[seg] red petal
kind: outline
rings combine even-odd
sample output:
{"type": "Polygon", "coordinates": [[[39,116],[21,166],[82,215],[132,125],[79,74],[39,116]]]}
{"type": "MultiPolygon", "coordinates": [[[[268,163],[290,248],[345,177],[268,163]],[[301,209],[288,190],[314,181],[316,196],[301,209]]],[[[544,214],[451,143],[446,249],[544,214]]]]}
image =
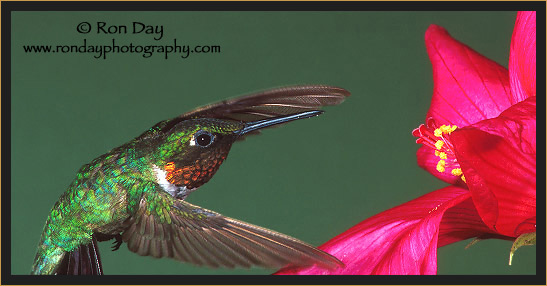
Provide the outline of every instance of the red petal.
{"type": "Polygon", "coordinates": [[[466,126],[488,118],[492,118],[497,116],[511,105],[511,97],[508,72],[505,68],[481,55],[465,45],[452,38],[444,28],[432,24],[426,32],[425,39],[427,48],[433,67],[434,91],[431,106],[426,118],[433,117],[439,125],[444,124],[454,124],[460,127],[466,126]]]}
{"type": "Polygon", "coordinates": [[[510,74],[511,88],[513,95],[513,104],[521,101],[531,96],[536,96],[536,11],[532,12],[519,12],[516,21],[511,43],[509,67],[510,74]]]}
{"type": "Polygon", "coordinates": [[[447,210],[444,215],[442,220],[439,234],[438,247],[441,247],[446,245],[473,237],[509,239],[508,237],[497,235],[486,226],[478,214],[471,198],[469,198],[459,204],[447,210]]]}
{"type": "Polygon", "coordinates": [[[495,135],[503,137],[515,146],[525,153],[533,154],[535,159],[536,153],[536,96],[527,99],[513,106],[504,112],[495,120],[483,122],[474,126],[495,135]],[[501,125],[500,128],[496,128],[497,123],[501,125]]]}
{"type": "Polygon", "coordinates": [[[536,163],[535,136],[536,128],[535,97],[531,97],[509,109],[497,118],[484,121],[469,127],[453,132],[451,138],[456,150],[456,154],[463,171],[475,205],[483,221],[492,229],[499,233],[507,236],[516,237],[523,233],[535,231],[536,215],[536,163]]]}
{"type": "Polygon", "coordinates": [[[302,269],[283,269],[275,274],[424,274],[436,274],[437,266],[437,240],[445,244],[481,234],[489,229],[480,220],[470,201],[470,192],[459,187],[450,186],[433,192],[374,216],[356,225],[322,245],[321,249],[335,256],[345,263],[346,267],[331,271],[318,267],[313,267],[302,269]],[[448,210],[450,215],[446,218],[442,216],[448,210]],[[447,225],[439,227],[441,221],[447,225]]]}

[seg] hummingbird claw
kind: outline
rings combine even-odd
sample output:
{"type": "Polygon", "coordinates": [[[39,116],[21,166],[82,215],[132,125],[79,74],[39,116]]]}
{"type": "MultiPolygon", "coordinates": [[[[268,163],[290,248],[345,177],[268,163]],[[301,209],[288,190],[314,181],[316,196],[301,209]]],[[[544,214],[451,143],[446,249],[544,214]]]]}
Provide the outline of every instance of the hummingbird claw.
{"type": "Polygon", "coordinates": [[[118,250],[123,243],[122,238],[123,237],[119,234],[114,235],[115,241],[113,242],[112,251],[114,251],[118,250]]]}

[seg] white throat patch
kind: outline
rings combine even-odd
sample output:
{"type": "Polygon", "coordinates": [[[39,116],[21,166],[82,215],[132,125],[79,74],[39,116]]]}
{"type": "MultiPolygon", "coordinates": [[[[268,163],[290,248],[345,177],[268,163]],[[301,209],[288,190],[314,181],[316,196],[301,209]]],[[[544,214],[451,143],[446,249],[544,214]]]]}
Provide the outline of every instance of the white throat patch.
{"type": "Polygon", "coordinates": [[[164,191],[168,193],[172,196],[179,199],[183,200],[187,197],[189,193],[196,190],[198,188],[189,189],[185,186],[177,186],[169,182],[166,178],[167,172],[161,169],[153,163],[152,167],[156,178],[156,182],[161,186],[164,191]]]}

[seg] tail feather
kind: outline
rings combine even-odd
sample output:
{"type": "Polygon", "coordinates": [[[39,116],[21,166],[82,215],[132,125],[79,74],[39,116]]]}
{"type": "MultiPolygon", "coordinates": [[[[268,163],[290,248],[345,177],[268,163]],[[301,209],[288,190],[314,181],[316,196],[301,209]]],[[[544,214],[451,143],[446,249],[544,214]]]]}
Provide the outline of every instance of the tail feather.
{"type": "Polygon", "coordinates": [[[54,274],[61,275],[103,275],[102,265],[101,262],[96,238],[94,234],[92,242],[86,245],[81,245],[76,249],[71,252],[66,254],[61,262],[60,266],[56,270],[54,274]]]}

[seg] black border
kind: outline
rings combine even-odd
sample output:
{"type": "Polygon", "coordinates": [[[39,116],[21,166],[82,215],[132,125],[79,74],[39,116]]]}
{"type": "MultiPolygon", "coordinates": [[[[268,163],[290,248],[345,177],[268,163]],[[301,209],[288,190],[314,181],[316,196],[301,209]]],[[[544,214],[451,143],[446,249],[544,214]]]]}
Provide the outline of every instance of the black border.
{"type": "MultiPolygon", "coordinates": [[[[468,276],[462,275],[412,276],[325,276],[320,278],[313,276],[176,276],[132,276],[110,275],[84,278],[78,277],[11,275],[11,213],[10,209],[11,197],[11,163],[11,16],[11,11],[183,11],[455,11],[500,11],[537,10],[537,23],[546,23],[545,18],[546,2],[487,2],[483,1],[475,2],[344,2],[208,2],[123,2],[119,1],[105,2],[88,1],[84,2],[62,2],[28,1],[8,2],[2,1],[1,19],[2,59],[1,63],[2,79],[1,91],[2,95],[2,167],[2,219],[1,230],[5,236],[2,242],[2,271],[1,284],[133,284],[137,285],[150,284],[255,284],[384,284],[421,284],[432,285],[443,284],[526,285],[546,285],[545,254],[545,208],[536,220],[539,227],[536,262],[536,275],[513,275],[509,276],[481,275],[468,276]]],[[[540,135],[537,140],[540,147],[537,151],[540,164],[537,164],[540,176],[545,174],[545,132],[545,93],[545,81],[541,85],[537,85],[539,128],[540,135]]],[[[545,53],[541,52],[537,54],[537,79],[545,79],[545,53]]],[[[545,51],[545,25],[537,25],[537,38],[537,51],[545,51]]],[[[539,190],[546,190],[544,177],[537,184],[539,190]]],[[[537,198],[541,202],[545,202],[545,192],[540,191],[537,198]]]]}
{"type": "Polygon", "coordinates": [[[540,10],[544,3],[536,1],[505,1],[499,2],[483,1],[460,2],[456,1],[437,1],[425,2],[403,1],[370,1],[365,2],[355,1],[319,1],[315,2],[307,1],[189,1],[138,1],[132,2],[118,1],[2,1],[2,10],[13,11],[80,11],[84,10],[95,11],[518,11],[525,11],[540,10]]]}

